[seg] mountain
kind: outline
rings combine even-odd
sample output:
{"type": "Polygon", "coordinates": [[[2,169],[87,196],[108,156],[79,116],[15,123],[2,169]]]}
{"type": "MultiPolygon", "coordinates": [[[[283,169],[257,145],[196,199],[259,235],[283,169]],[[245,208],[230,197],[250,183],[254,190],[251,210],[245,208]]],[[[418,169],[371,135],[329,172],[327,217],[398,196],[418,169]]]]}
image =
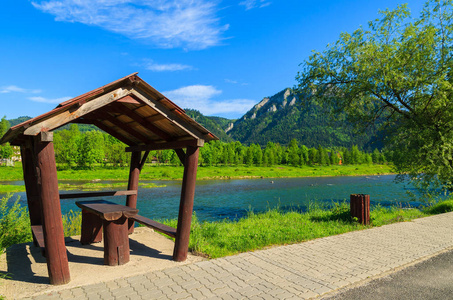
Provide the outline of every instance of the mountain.
{"type": "MultiPolygon", "coordinates": [[[[287,88],[272,96],[264,98],[242,117],[234,122],[232,126],[228,127],[226,131],[231,138],[245,144],[257,143],[263,146],[269,141],[286,145],[293,139],[297,140],[308,147],[316,147],[320,145],[324,147],[337,146],[342,146],[349,147],[353,145],[357,145],[362,148],[380,147],[376,145],[371,145],[376,139],[370,131],[359,134],[355,133],[352,125],[344,121],[332,121],[325,110],[316,104],[307,104],[296,95],[293,90],[287,88]]],[[[346,116],[339,115],[337,119],[344,120],[346,116]]]]}
{"type": "Polygon", "coordinates": [[[230,120],[225,118],[213,116],[205,116],[197,110],[191,109],[184,109],[187,115],[199,123],[215,135],[222,141],[226,142],[230,142],[234,140],[226,133],[226,132],[229,127],[233,124],[235,120],[230,120]]]}
{"type": "Polygon", "coordinates": [[[356,145],[363,149],[371,150],[375,148],[383,148],[380,140],[370,129],[359,134],[354,129],[352,125],[346,121],[346,115],[337,115],[337,121],[332,120],[325,109],[314,103],[307,103],[299,98],[292,89],[287,88],[272,96],[264,98],[249,111],[239,119],[233,120],[219,117],[205,116],[196,110],[186,109],[187,114],[209,130],[224,142],[239,141],[244,144],[259,144],[264,147],[270,141],[284,145],[288,145],[291,140],[295,139],[307,147],[316,147],[320,145],[324,147],[342,146],[349,147],[356,145]]]}

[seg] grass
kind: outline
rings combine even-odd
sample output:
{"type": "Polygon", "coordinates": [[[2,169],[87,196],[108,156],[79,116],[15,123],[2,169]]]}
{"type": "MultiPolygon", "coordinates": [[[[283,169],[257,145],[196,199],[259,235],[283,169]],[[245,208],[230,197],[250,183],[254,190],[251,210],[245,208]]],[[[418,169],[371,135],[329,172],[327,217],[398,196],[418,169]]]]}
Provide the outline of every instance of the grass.
{"type": "MultiPolygon", "coordinates": [[[[308,166],[296,167],[285,165],[278,165],[270,167],[244,166],[221,166],[199,167],[197,177],[198,180],[211,179],[256,178],[301,177],[318,176],[337,176],[360,175],[379,175],[392,173],[392,165],[371,165],[342,165],[320,166],[308,166]]],[[[64,169],[58,171],[58,178],[60,181],[71,180],[81,180],[88,181],[99,180],[122,181],[127,180],[129,173],[129,167],[105,167],[99,166],[92,169],[86,169],[82,170],[72,169],[64,169]]],[[[178,180],[182,179],[183,171],[183,166],[155,165],[146,165],[142,171],[140,177],[143,180],[178,180]]],[[[15,167],[0,167],[0,181],[6,181],[23,180],[23,176],[21,163],[17,162],[15,167]]]]}

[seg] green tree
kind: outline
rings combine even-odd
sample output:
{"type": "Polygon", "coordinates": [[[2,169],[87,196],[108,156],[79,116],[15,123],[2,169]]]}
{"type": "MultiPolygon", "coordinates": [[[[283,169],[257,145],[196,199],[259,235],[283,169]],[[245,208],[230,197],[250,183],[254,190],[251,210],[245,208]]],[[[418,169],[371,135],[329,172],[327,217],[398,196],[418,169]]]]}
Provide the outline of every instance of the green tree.
{"type": "Polygon", "coordinates": [[[249,146],[247,149],[245,158],[245,162],[247,166],[252,166],[254,161],[254,151],[252,146],[249,146]]]}
{"type": "Polygon", "coordinates": [[[62,130],[55,133],[54,138],[54,145],[56,160],[57,163],[63,164],[70,168],[76,164],[79,160],[81,147],[80,146],[82,135],[77,124],[71,124],[69,129],[62,130]]]}
{"type": "Polygon", "coordinates": [[[296,139],[292,139],[288,147],[288,155],[289,163],[294,166],[298,166],[300,163],[299,149],[298,142],[296,139]]]}
{"type": "Polygon", "coordinates": [[[0,137],[2,137],[7,131],[10,127],[10,124],[8,120],[6,120],[6,116],[5,116],[1,119],[0,124],[0,137]]]}
{"type": "Polygon", "coordinates": [[[104,138],[103,134],[99,131],[88,131],[84,133],[79,141],[78,148],[79,154],[77,158],[77,166],[82,167],[93,167],[97,163],[102,163],[105,157],[104,148],[104,138]]]}
{"type": "MultiPolygon", "coordinates": [[[[3,145],[0,145],[0,158],[10,158],[14,153],[12,146],[11,147],[9,143],[7,143],[3,145]]],[[[7,131],[10,128],[10,124],[8,120],[6,120],[6,116],[5,116],[1,119],[0,124],[0,137],[2,137],[7,131]]]]}
{"type": "Polygon", "coordinates": [[[360,28],[352,33],[342,33],[336,43],[327,46],[323,52],[316,52],[306,61],[297,76],[299,92],[312,97],[305,97],[332,109],[332,113],[346,111],[350,120],[361,126],[381,120],[380,127],[387,129],[387,144],[397,155],[398,159],[394,161],[397,171],[408,174],[411,179],[422,178],[425,186],[432,182],[441,184],[445,187],[453,187],[453,108],[451,104],[453,93],[453,6],[451,0],[428,0],[418,18],[412,19],[407,5],[399,5],[396,9],[381,11],[381,18],[369,23],[369,29],[360,28]]]}

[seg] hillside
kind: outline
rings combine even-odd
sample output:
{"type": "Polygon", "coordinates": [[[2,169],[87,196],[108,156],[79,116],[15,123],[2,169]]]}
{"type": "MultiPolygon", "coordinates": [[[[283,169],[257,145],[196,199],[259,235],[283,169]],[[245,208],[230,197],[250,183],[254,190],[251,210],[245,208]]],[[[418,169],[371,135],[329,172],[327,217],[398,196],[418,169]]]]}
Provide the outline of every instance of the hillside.
{"type": "Polygon", "coordinates": [[[28,116],[22,116],[14,119],[12,119],[8,120],[10,124],[11,128],[12,127],[28,120],[32,118],[28,116]]]}
{"type": "MultiPolygon", "coordinates": [[[[270,141],[286,145],[293,139],[297,139],[301,143],[309,147],[316,147],[320,145],[324,147],[337,146],[344,146],[349,147],[353,145],[357,145],[361,148],[367,148],[376,139],[371,136],[371,132],[367,132],[363,134],[354,133],[352,126],[345,121],[332,121],[327,114],[321,107],[314,104],[304,104],[292,90],[287,88],[273,96],[265,98],[257,104],[248,112],[234,123],[232,128],[226,132],[232,138],[246,144],[255,143],[263,145],[270,141]]],[[[380,147],[377,145],[372,145],[372,147],[380,147]]],[[[344,115],[339,117],[344,120],[344,115]]]]}
{"type": "Polygon", "coordinates": [[[215,135],[223,142],[230,142],[234,140],[228,135],[226,133],[228,126],[235,121],[224,118],[212,116],[205,116],[197,110],[189,109],[185,109],[186,113],[193,119],[199,123],[215,135]]]}

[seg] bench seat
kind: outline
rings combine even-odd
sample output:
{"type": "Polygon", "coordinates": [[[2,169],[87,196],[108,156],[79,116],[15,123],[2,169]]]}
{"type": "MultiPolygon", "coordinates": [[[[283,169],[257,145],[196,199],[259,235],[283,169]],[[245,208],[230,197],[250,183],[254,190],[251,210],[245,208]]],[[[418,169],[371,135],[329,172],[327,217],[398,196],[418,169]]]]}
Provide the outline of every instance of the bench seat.
{"type": "Polygon", "coordinates": [[[148,227],[174,238],[176,237],[176,229],[172,227],[165,225],[150,219],[139,215],[136,215],[130,218],[130,219],[135,221],[148,227]]]}

